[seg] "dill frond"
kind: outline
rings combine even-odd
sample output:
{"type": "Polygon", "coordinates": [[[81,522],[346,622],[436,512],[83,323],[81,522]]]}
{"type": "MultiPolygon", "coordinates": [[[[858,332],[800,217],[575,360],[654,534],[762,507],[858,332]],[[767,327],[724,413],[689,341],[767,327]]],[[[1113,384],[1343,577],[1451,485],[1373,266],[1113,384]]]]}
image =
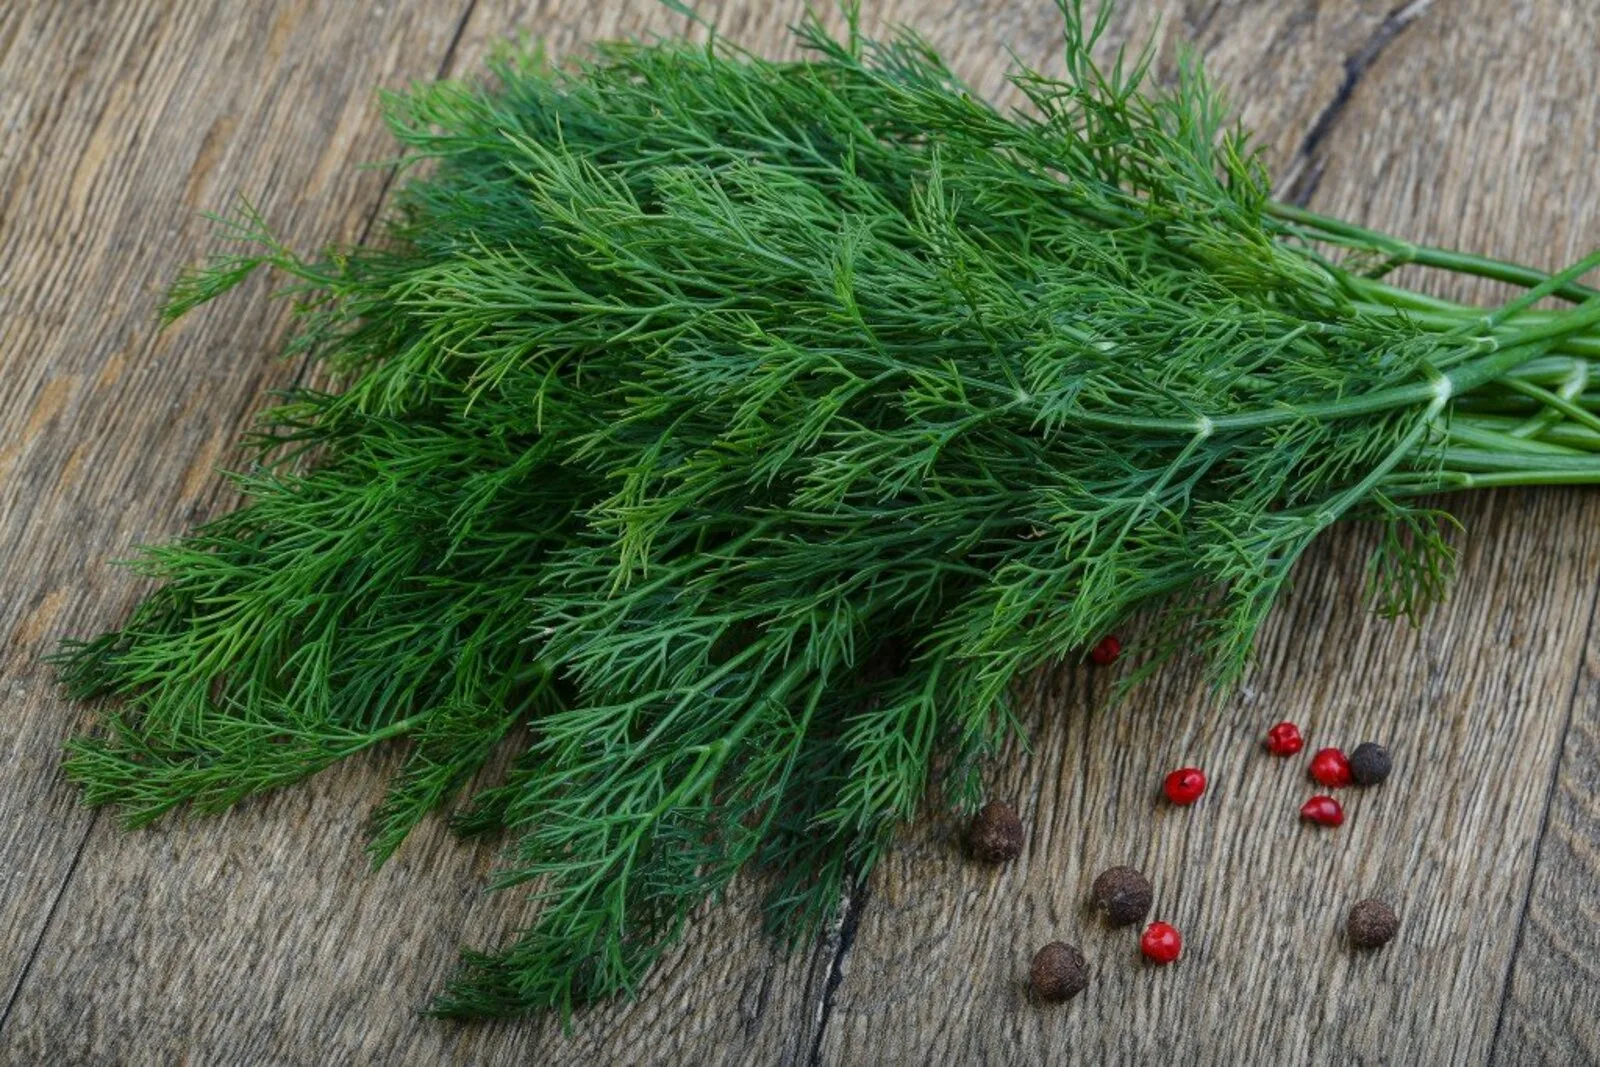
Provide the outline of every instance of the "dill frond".
{"type": "Polygon", "coordinates": [[[1198,647],[1224,689],[1247,667],[1254,636],[1309,543],[1348,516],[1380,520],[1386,533],[1371,572],[1377,607],[1413,616],[1442,594],[1452,564],[1447,517],[1419,498],[1472,485],[1600,481],[1600,395],[1586,390],[1600,303],[1576,282],[1593,258],[1557,276],[1399,241],[1271,202],[1265,169],[1193,60],[1168,92],[1147,85],[1145,57],[1103,69],[1090,55],[1106,24],[1064,0],[1066,77],[1015,72],[1028,109],[1003,113],[978,98],[915,36],[833,39],[812,19],[796,29],[809,57],[788,64],[677,41],[607,45],[568,71],[505,52],[485,84],[440,83],[386,98],[389,123],[413,162],[383,242],[304,261],[278,244],[248,205],[226,225],[252,249],[184,277],[173,289],[169,318],[216,298],[262,265],[294,279],[302,346],[331,370],[336,390],[296,389],[264,418],[241,509],[139,559],[161,585],[118,630],[61,651],[63,683],[78,698],[113,697],[100,729],[71,743],[66,769],[91,803],[116,803],[137,824],[184,804],[213,811],[378,744],[406,739],[411,755],[373,817],[372,857],[381,863],[428,812],[454,807],[461,832],[504,834],[510,843],[495,887],[521,887],[540,903],[532,924],[501,950],[471,954],[435,1009],[450,1016],[560,1010],[633,989],[695,911],[747,866],[773,871],[773,926],[798,937],[821,923],[933,788],[957,805],[975,800],[984,759],[1016,725],[1007,694],[1019,673],[1077,652],[1136,613],[1154,614],[1147,660],[1198,647]],[[1500,309],[1463,308],[1387,286],[1378,276],[1401,259],[1519,281],[1530,293],[1500,309]],[[531,737],[504,781],[459,796],[510,732],[531,737]],[[1536,309],[1551,294],[1577,307],[1536,309]]]}

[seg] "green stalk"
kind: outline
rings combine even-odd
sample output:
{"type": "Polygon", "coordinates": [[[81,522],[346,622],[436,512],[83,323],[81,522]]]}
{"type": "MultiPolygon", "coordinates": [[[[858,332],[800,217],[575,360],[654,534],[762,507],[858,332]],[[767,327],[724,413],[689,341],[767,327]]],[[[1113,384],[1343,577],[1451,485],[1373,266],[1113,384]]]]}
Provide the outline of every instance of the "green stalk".
{"type": "MultiPolygon", "coordinates": [[[[1407,242],[1383,233],[1288,204],[1270,202],[1266,209],[1271,216],[1314,230],[1324,239],[1351,247],[1378,249],[1397,264],[1416,264],[1527,287],[1540,285],[1550,279],[1550,274],[1531,267],[1480,255],[1407,242]]],[[[1579,304],[1600,295],[1600,291],[1574,282],[1561,285],[1552,295],[1579,304]]]]}
{"type": "MultiPolygon", "coordinates": [[[[1600,452],[1600,433],[1592,429],[1563,420],[1540,431],[1536,436],[1536,440],[1581,452],[1600,452]]],[[[1459,411],[1453,412],[1451,426],[1453,430],[1462,424],[1501,434],[1508,434],[1525,422],[1515,417],[1459,411]]]]}
{"type": "MultiPolygon", "coordinates": [[[[1368,314],[1407,319],[1437,332],[1448,332],[1480,322],[1482,318],[1482,310],[1463,307],[1449,311],[1416,309],[1397,306],[1392,303],[1376,303],[1368,301],[1357,301],[1358,309],[1368,314]]],[[[1578,333],[1564,338],[1550,351],[1579,358],[1600,359],[1600,336],[1588,333],[1578,333]]],[[[1544,317],[1539,313],[1530,313],[1524,317],[1526,321],[1538,321],[1544,317]]],[[[1510,336],[1510,331],[1492,331],[1491,336],[1510,336]]]]}
{"type": "MultiPolygon", "coordinates": [[[[1560,408],[1546,405],[1542,410],[1511,431],[1511,436],[1532,438],[1560,423],[1565,412],[1560,408]]],[[[1581,396],[1589,380],[1589,363],[1585,360],[1575,360],[1572,372],[1559,388],[1555,395],[1563,402],[1569,404],[1576,398],[1581,396]]],[[[1514,385],[1514,378],[1508,376],[1507,385],[1514,385]]],[[[1577,420],[1581,423],[1585,420],[1581,417],[1577,420]]],[[[1523,385],[1532,385],[1524,380],[1523,385]]]]}
{"type": "Polygon", "coordinates": [[[1581,454],[1580,450],[1569,448],[1561,445],[1502,432],[1473,424],[1466,420],[1458,419],[1452,421],[1444,435],[1449,439],[1471,446],[1514,454],[1547,455],[1572,455],[1581,454]]]}
{"type": "Polygon", "coordinates": [[[1554,393],[1528,382],[1514,377],[1507,377],[1504,382],[1508,387],[1538,401],[1552,411],[1557,412],[1592,430],[1600,431],[1600,417],[1573,402],[1569,397],[1554,393]]]}
{"type": "Polygon", "coordinates": [[[1404,476],[1384,485],[1383,492],[1391,497],[1415,497],[1437,493],[1501,487],[1600,485],[1600,471],[1530,469],[1496,472],[1471,472],[1446,470],[1430,475],[1404,476]]]}
{"type": "MultiPolygon", "coordinates": [[[[1549,350],[1554,339],[1562,336],[1563,327],[1558,324],[1535,326],[1515,336],[1512,345],[1474,361],[1454,367],[1436,379],[1378,390],[1356,397],[1275,409],[1252,411],[1225,416],[1184,418],[1103,415],[1087,411],[1076,416],[1077,420],[1096,427],[1164,434],[1211,434],[1263,429],[1303,419],[1336,420],[1394,410],[1423,403],[1443,392],[1446,396],[1455,397],[1492,381],[1549,350]]],[[[1567,326],[1575,330],[1600,321],[1600,299],[1574,310],[1567,326]]]]}

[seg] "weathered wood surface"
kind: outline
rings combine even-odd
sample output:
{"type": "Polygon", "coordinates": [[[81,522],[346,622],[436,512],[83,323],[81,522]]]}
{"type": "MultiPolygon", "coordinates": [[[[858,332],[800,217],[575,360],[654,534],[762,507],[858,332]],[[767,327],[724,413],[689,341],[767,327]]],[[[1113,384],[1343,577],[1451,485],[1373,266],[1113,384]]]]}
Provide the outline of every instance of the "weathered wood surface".
{"type": "MultiPolygon", "coordinates": [[[[284,382],[294,369],[272,360],[262,342],[281,331],[284,309],[258,284],[226,314],[158,335],[153,310],[174,270],[209,247],[209,225],[197,214],[244,193],[299,243],[358,238],[374,211],[387,178],[352,166],[390,151],[373,109],[373,86],[436,75],[465,14],[457,4],[328,5],[104,4],[44,2],[0,7],[0,323],[0,542],[6,594],[0,607],[5,705],[0,731],[6,783],[0,794],[0,989],[5,1063],[173,1061],[181,1050],[207,1055],[202,1018],[241,1048],[266,1049],[304,1018],[299,1045],[337,1015],[340,993],[273,983],[272,972],[298,977],[315,939],[325,938],[323,975],[335,973],[364,930],[402,915],[426,931],[421,901],[408,910],[402,874],[344,893],[311,877],[319,865],[359,867],[359,849],[343,833],[296,835],[295,823],[340,825],[350,799],[331,781],[241,818],[242,834],[217,826],[161,831],[137,845],[79,809],[56,769],[60,741],[80,718],[56,697],[39,658],[62,634],[87,632],[127,610],[135,586],[104,565],[140,541],[166,537],[218,505],[214,469],[267,387],[284,382]]],[[[399,929],[373,952],[391,959],[419,955],[399,929]]],[[[435,886],[447,908],[471,889],[469,877],[435,886]]]]}
{"type": "MultiPolygon", "coordinates": [[[[1550,793],[1529,895],[1524,903],[1512,968],[1496,1026],[1494,1058],[1507,1063],[1600,1063],[1600,1006],[1595,990],[1600,986],[1600,788],[1600,651],[1592,612],[1589,639],[1579,654],[1579,670],[1565,716],[1563,747],[1550,793]]],[[[1600,40],[1600,9],[1579,6],[1550,25],[1538,27],[1520,22],[1509,29],[1519,53],[1534,49],[1553,54],[1552,76],[1540,80],[1540,95],[1524,104],[1549,117],[1559,136],[1506,144],[1518,135],[1496,130],[1505,150],[1526,160],[1508,186],[1527,189],[1535,174],[1552,203],[1584,204],[1588,212],[1587,240],[1594,241],[1597,186],[1594,162],[1600,159],[1600,95],[1595,92],[1593,49],[1582,43],[1600,40]]],[[[1496,220],[1501,241],[1517,231],[1514,224],[1504,218],[1496,220]]],[[[1498,105],[1502,114],[1511,114],[1519,102],[1507,100],[1498,105]]],[[[1514,60],[1503,55],[1491,78],[1514,60]]],[[[1480,48],[1488,27],[1478,34],[1480,48]]]]}
{"type": "MultiPolygon", "coordinates": [[[[1592,632],[1600,557],[1600,493],[1502,492],[1461,504],[1469,530],[1458,593],[1418,631],[1368,618],[1359,607],[1364,531],[1339,530],[1304,563],[1298,588],[1271,622],[1251,687],[1218,709],[1186,671],[1170,669],[1115,714],[1093,709],[1103,680],[1070,668],[1032,680],[1034,750],[996,769],[994,792],[1016,799],[1031,827],[1024,857],[999,873],[960,862],[950,822],[931,817],[872,879],[832,938],[786,958],[761,939],[747,890],[696,928],[638,1001],[584,1013],[569,1035],[542,1021],[454,1027],[416,1017],[463,941],[490,942],[516,922],[515,903],[479,897],[488,856],[427,827],[377,876],[364,871],[360,823],[379,793],[377,762],[342,769],[211,822],[174,822],[130,836],[81,809],[55,770],[59,742],[82,716],[55,696],[39,656],[58,639],[112,623],[137,590],[104,562],[225,505],[210,474],[267,386],[296,372],[267,358],[284,317],[260,283],[178,330],[157,334],[152,313],[164,283],[209,246],[197,213],[245,192],[297,246],[358,237],[382,205],[386,174],[351,167],[387,152],[370,88],[472,67],[491,42],[520,27],[567,51],[583,40],[682,25],[652,0],[391,0],[383,5],[144,3],[110,5],[25,0],[0,7],[0,685],[0,1062],[991,1062],[1170,1060],[1217,1062],[1575,1062],[1598,1059],[1600,679],[1592,632]],[[1294,766],[1258,754],[1260,732],[1285,715],[1304,724],[1314,744],[1386,739],[1400,762],[1391,784],[1349,799],[1350,820],[1336,835],[1302,830],[1293,813],[1311,788],[1294,766]],[[1158,910],[1186,931],[1186,959],[1163,972],[1141,966],[1132,933],[1107,931],[1081,909],[1089,880],[1111,862],[1138,862],[1156,879],[1158,910]],[[1096,973],[1091,989],[1066,1009],[1042,1012],[1023,1003],[1020,981],[1033,948],[1053,937],[1081,943],[1096,973]],[[1404,917],[1399,941],[1378,956],[1352,957],[1338,939],[1344,908],[1371,893],[1393,899],[1404,917]],[[1189,760],[1213,770],[1213,790],[1196,808],[1176,812],[1155,802],[1160,773],[1189,760]]],[[[1161,17],[1161,69],[1191,39],[1262,136],[1284,189],[1321,207],[1409,235],[1555,265],[1600,242],[1597,13],[1579,0],[1356,1],[1128,2],[1116,34],[1139,37],[1161,17]]],[[[868,1],[867,18],[914,23],[985,93],[1001,93],[1005,43],[1032,63],[1051,64],[1058,16],[1035,0],[868,1]]],[[[728,35],[775,53],[798,2],[702,4],[728,35]]]]}

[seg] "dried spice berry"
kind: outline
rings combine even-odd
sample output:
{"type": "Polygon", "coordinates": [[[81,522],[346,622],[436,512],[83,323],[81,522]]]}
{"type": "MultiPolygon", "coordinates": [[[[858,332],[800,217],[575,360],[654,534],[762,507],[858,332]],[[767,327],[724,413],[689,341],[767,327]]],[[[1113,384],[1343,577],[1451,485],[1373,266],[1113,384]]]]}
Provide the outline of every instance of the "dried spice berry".
{"type": "Polygon", "coordinates": [[[988,862],[997,863],[1012,860],[1020,853],[1023,841],[1023,828],[1020,818],[1011,806],[999,801],[991,801],[982,808],[970,824],[967,837],[969,850],[975,858],[988,862]]]}
{"type": "Polygon", "coordinates": [[[1352,781],[1349,761],[1341,750],[1334,748],[1325,748],[1314,754],[1309,767],[1309,772],[1312,778],[1322,785],[1332,788],[1350,785],[1352,781]]]}
{"type": "Polygon", "coordinates": [[[1349,760],[1350,773],[1353,780],[1363,786],[1379,784],[1387,778],[1392,768],[1392,760],[1386,748],[1376,743],[1366,742],[1357,746],[1350,755],[1349,760]]]}
{"type": "Polygon", "coordinates": [[[1091,649],[1090,658],[1097,666],[1108,666],[1115,663],[1121,654],[1121,647],[1119,639],[1113,635],[1108,635],[1102,639],[1091,649]]]}
{"type": "Polygon", "coordinates": [[[1103,871],[1095,880],[1092,887],[1092,900],[1097,907],[1103,910],[1113,925],[1124,926],[1141,920],[1149,913],[1153,900],[1153,892],[1150,882],[1140,871],[1128,866],[1116,866],[1103,871]]]}
{"type": "Polygon", "coordinates": [[[1375,899],[1367,899],[1359,902],[1351,908],[1348,919],[1348,937],[1357,948],[1370,949],[1380,947],[1392,939],[1398,931],[1398,918],[1394,910],[1388,905],[1375,899]]]}
{"type": "Polygon", "coordinates": [[[1265,744],[1268,750],[1274,755],[1287,757],[1296,754],[1302,750],[1304,743],[1301,733],[1294,723],[1286,721],[1273,726],[1268,732],[1265,744]]]}
{"type": "Polygon", "coordinates": [[[1182,937],[1177,929],[1164,922],[1154,922],[1146,929],[1141,938],[1140,945],[1141,952],[1148,958],[1159,964],[1168,964],[1178,959],[1182,949],[1182,937]]]}
{"type": "Polygon", "coordinates": [[[1342,806],[1332,797],[1324,795],[1313,796],[1300,809],[1301,818],[1328,827],[1336,827],[1342,824],[1344,817],[1342,806]]]}
{"type": "Polygon", "coordinates": [[[1085,959],[1079,949],[1061,942],[1051,942],[1040,949],[1033,959],[1030,971],[1030,991],[1036,999],[1046,1002],[1062,1002],[1070,999],[1086,988],[1088,981],[1085,959]]]}
{"type": "Polygon", "coordinates": [[[1194,767],[1186,767],[1171,772],[1164,781],[1164,791],[1171,802],[1178,805],[1188,805],[1194,803],[1204,792],[1206,785],[1206,779],[1202,769],[1194,767]]]}

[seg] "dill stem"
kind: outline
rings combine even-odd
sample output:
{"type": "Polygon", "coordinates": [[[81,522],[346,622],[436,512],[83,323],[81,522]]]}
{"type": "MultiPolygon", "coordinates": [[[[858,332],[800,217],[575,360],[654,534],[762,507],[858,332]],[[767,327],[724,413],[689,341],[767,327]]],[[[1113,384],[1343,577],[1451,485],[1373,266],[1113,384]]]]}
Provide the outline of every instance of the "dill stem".
{"type": "Polygon", "coordinates": [[[385,726],[354,736],[348,745],[339,751],[338,758],[343,758],[384,742],[401,736],[424,725],[431,718],[431,713],[420,713],[393,722],[385,726]]]}
{"type": "MultiPolygon", "coordinates": [[[[1444,390],[1455,397],[1496,379],[1547,350],[1550,346],[1543,331],[1530,330],[1526,339],[1474,361],[1454,367],[1439,378],[1378,390],[1352,398],[1238,413],[1229,416],[1180,418],[1107,415],[1086,412],[1076,417],[1087,424],[1110,429],[1120,428],[1152,433],[1193,434],[1207,428],[1214,434],[1267,428],[1307,418],[1336,420],[1403,408],[1426,402],[1444,390]]],[[[1600,321],[1600,301],[1595,302],[1584,317],[1586,321],[1600,321]]]]}
{"type": "MultiPolygon", "coordinates": [[[[1373,248],[1383,252],[1398,265],[1410,263],[1527,287],[1537,286],[1549,280],[1550,275],[1535,268],[1485,256],[1408,242],[1368,228],[1322,215],[1304,208],[1269,201],[1266,211],[1276,218],[1313,229],[1335,243],[1373,248]]],[[[1561,286],[1552,294],[1573,303],[1581,303],[1600,295],[1600,291],[1573,281],[1561,286]]]]}
{"type": "Polygon", "coordinates": [[[1528,468],[1524,470],[1485,472],[1469,472],[1449,469],[1426,474],[1409,473],[1396,476],[1382,486],[1382,493],[1392,498],[1408,498],[1450,492],[1499,487],[1600,485],[1600,469],[1589,471],[1528,468]]]}
{"type": "Polygon", "coordinates": [[[1531,383],[1509,376],[1504,383],[1513,390],[1537,400],[1548,409],[1559,413],[1592,430],[1600,431],[1600,416],[1572,402],[1570,398],[1557,393],[1553,393],[1531,383]]]}
{"type": "Polygon", "coordinates": [[[1447,472],[1453,484],[1445,487],[1465,489],[1520,486],[1555,485],[1587,485],[1600,484],[1600,468],[1590,471],[1537,469],[1501,472],[1447,472]]]}
{"type": "MultiPolygon", "coordinates": [[[[1403,317],[1433,330],[1446,332],[1480,322],[1483,310],[1460,305],[1448,310],[1406,307],[1392,302],[1378,302],[1358,300],[1357,307],[1365,313],[1383,316],[1403,317]]],[[[1581,332],[1563,338],[1552,350],[1561,354],[1587,358],[1600,358],[1600,336],[1581,332]]],[[[1547,321],[1549,316],[1546,312],[1529,312],[1521,317],[1522,322],[1547,321]]],[[[1489,336],[1509,336],[1511,331],[1503,329],[1489,332],[1489,336]]],[[[1392,287],[1384,287],[1396,292],[1405,292],[1392,287]]],[[[1363,283],[1370,279],[1356,279],[1363,283]]]]}
{"type": "MultiPolygon", "coordinates": [[[[1540,411],[1509,431],[1513,437],[1535,437],[1563,421],[1563,410],[1545,404],[1540,411]]],[[[1570,402],[1582,395],[1590,379],[1588,360],[1574,360],[1571,371],[1560,385],[1556,396],[1563,401],[1570,402]]],[[[1580,417],[1577,421],[1583,424],[1586,420],[1580,417]]]]}
{"type": "Polygon", "coordinates": [[[1566,455],[1540,455],[1536,461],[1530,462],[1528,457],[1507,451],[1469,448],[1445,448],[1442,453],[1446,469],[1466,470],[1470,472],[1522,470],[1532,466],[1542,470],[1589,471],[1600,477],[1600,457],[1582,454],[1566,455]]]}
{"type": "MultiPolygon", "coordinates": [[[[1600,452],[1600,432],[1563,420],[1537,432],[1534,438],[1539,442],[1556,445],[1578,452],[1600,452]]],[[[1466,426],[1508,435],[1524,421],[1511,416],[1457,411],[1452,416],[1451,429],[1466,426]]]]}
{"type": "Polygon", "coordinates": [[[1526,437],[1521,437],[1502,431],[1473,424],[1466,420],[1452,420],[1444,437],[1468,445],[1514,453],[1564,455],[1575,455],[1582,454],[1580,450],[1561,445],[1526,437]]]}

